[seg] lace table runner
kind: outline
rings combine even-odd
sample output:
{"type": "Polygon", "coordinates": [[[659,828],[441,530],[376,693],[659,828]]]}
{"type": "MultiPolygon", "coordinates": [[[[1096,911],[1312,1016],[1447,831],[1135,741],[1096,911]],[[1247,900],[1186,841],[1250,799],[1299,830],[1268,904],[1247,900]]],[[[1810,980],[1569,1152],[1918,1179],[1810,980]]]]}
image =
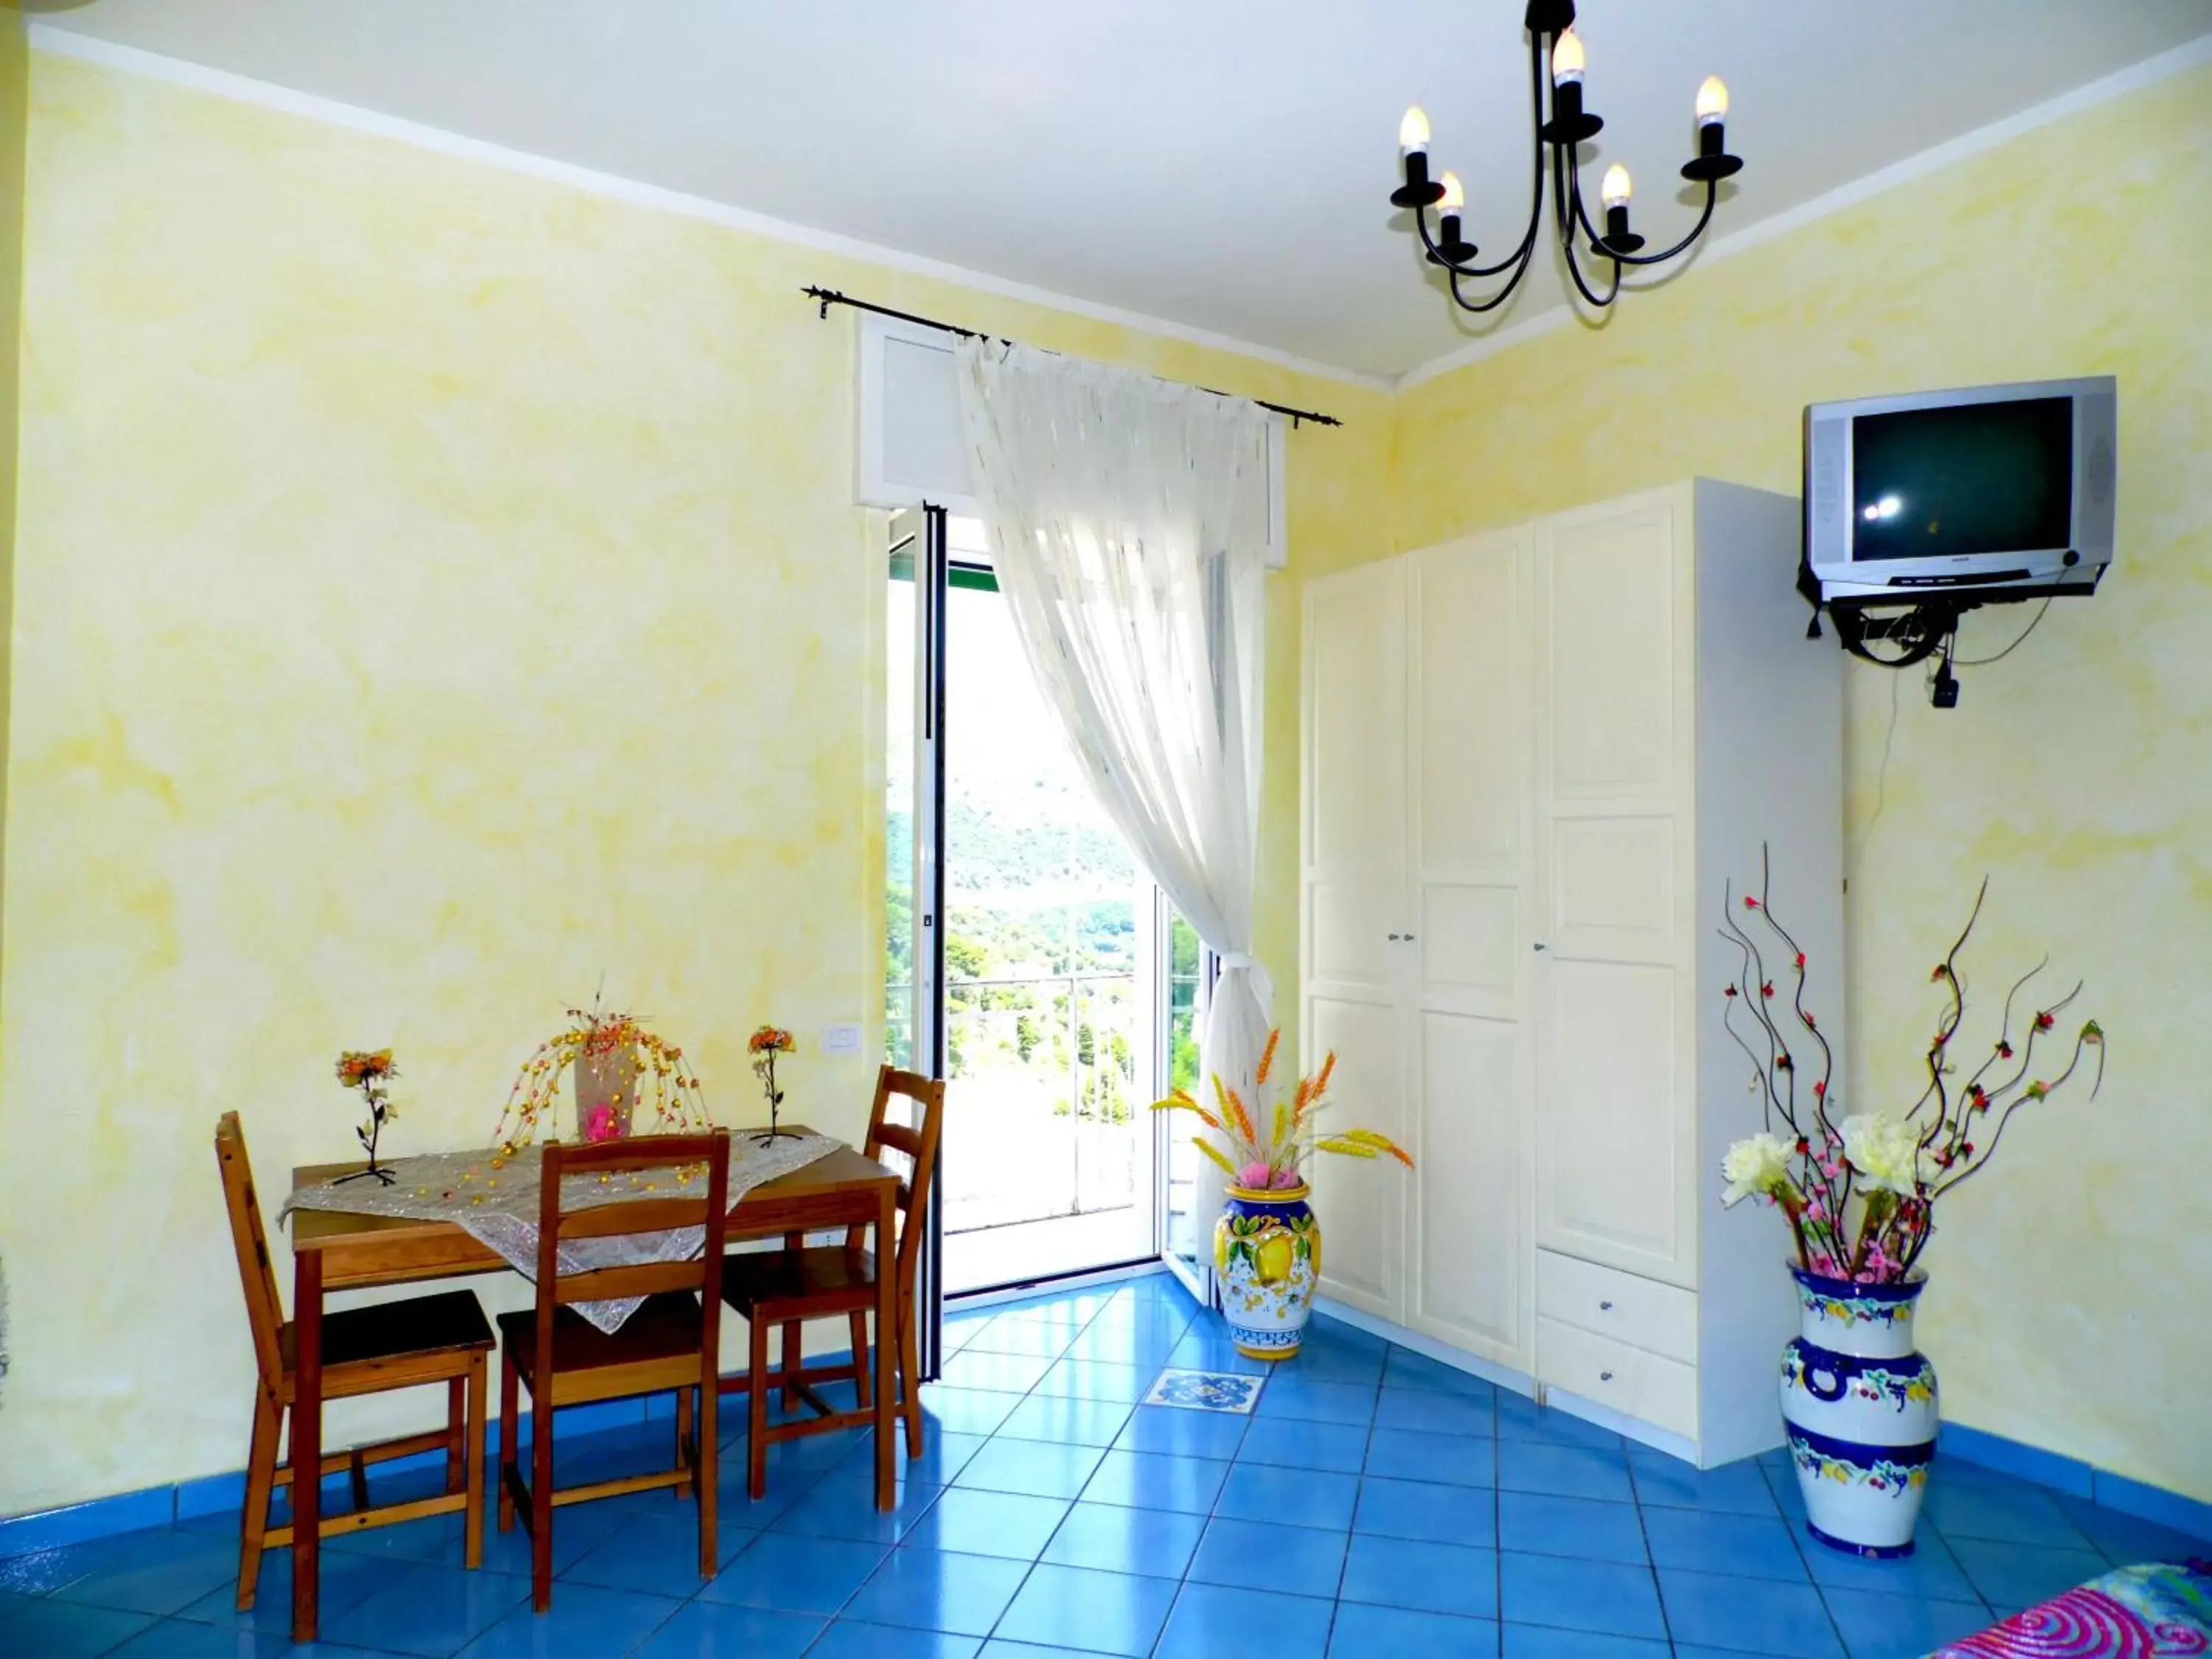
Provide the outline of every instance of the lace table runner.
{"type": "MultiPolygon", "coordinates": [[[[534,1147],[509,1158],[489,1150],[418,1155],[390,1161],[392,1185],[366,1178],[295,1188],[279,1211],[279,1223],[297,1208],[453,1222],[500,1255],[526,1279],[534,1279],[538,1252],[542,1161],[534,1147]]],[[[687,1260],[704,1244],[702,1227],[564,1241],[557,1256],[563,1274],[617,1266],[687,1260]]],[[[765,1143],[732,1134],[728,1176],[729,1201],[733,1205],[751,1188],[804,1167],[836,1150],[842,1143],[824,1135],[783,1136],[765,1143]]],[[[668,1168],[651,1171],[570,1175],[563,1182],[563,1206],[573,1210],[645,1197],[703,1196],[707,1186],[703,1169],[687,1181],[678,1181],[668,1168]]],[[[612,1333],[641,1304],[641,1297],[571,1304],[599,1329],[612,1333]]]]}

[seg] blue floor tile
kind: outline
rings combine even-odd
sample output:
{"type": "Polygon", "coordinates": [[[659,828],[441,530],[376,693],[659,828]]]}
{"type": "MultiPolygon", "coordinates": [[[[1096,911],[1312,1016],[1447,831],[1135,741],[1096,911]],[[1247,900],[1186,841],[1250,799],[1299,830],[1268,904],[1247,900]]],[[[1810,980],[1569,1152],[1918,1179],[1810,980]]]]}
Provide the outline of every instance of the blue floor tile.
{"type": "Polygon", "coordinates": [[[1174,1407],[1139,1406],[1134,1408],[1128,1424],[1114,1443],[1114,1449],[1224,1460],[1235,1457],[1251,1420],[1237,1414],[1200,1412],[1174,1407]]]}
{"type": "Polygon", "coordinates": [[[1370,1475],[1487,1487],[1496,1486],[1496,1443],[1490,1439],[1376,1428],[1370,1435],[1364,1470],[1370,1475]]]}
{"type": "Polygon", "coordinates": [[[154,1622],[154,1615],[11,1595],[0,1595],[0,1653],[42,1656],[42,1659],[94,1659],[154,1622]]]}
{"type": "Polygon", "coordinates": [[[933,1437],[940,1430],[951,1434],[987,1436],[996,1431],[1023,1400],[1022,1394],[990,1391],[972,1388],[954,1388],[938,1383],[925,1385],[921,1390],[922,1408],[933,1437]]]}
{"type": "Polygon", "coordinates": [[[1668,1634],[1653,1577],[1649,1567],[1586,1562],[1507,1551],[1499,1555],[1499,1585],[1503,1619],[1510,1624],[1542,1625],[1610,1634],[1663,1639],[1668,1634]]]}
{"type": "Polygon", "coordinates": [[[1072,1499],[1081,1493],[1103,1455],[1099,1447],[997,1437],[970,1459],[954,1480],[952,1487],[1072,1499]]]}
{"type": "Polygon", "coordinates": [[[1981,1630],[1994,1621],[1983,1609],[1962,1602],[1915,1599],[1875,1593],[1830,1589],[1822,1592],[1850,1659],[1912,1659],[1981,1630]]]}
{"type": "Polygon", "coordinates": [[[1040,1565],[1033,1571],[996,1626],[996,1633],[1013,1640],[1139,1658],[1150,1654],[1176,1594],[1177,1585],[1169,1580],[1053,1565],[1040,1565]]]}
{"type": "Polygon", "coordinates": [[[1519,1395],[1502,1394],[1497,1403],[1497,1432],[1501,1439],[1531,1440],[1548,1443],[1581,1446],[1609,1450],[1620,1450],[1626,1443],[1619,1434],[1589,1423],[1566,1412],[1542,1407],[1519,1395]]]}
{"type": "Polygon", "coordinates": [[[1030,1392],[1055,1364],[1057,1359],[1033,1354],[1011,1354],[986,1351],[977,1345],[985,1339],[980,1337],[940,1364],[939,1383],[945,1388],[1021,1395],[1030,1392]]]}
{"type": "Polygon", "coordinates": [[[1658,1575],[1668,1627],[1675,1641],[1756,1654],[1802,1656],[1803,1659],[1843,1659],[1843,1652],[1822,1598],[1809,1583],[1794,1584],[1737,1577],[1662,1569],[1658,1575]]]}
{"type": "Polygon", "coordinates": [[[896,1550],[845,1609],[845,1616],[854,1620],[977,1637],[988,1636],[1030,1571],[1030,1563],[908,1547],[896,1550]]]}
{"type": "Polygon", "coordinates": [[[2087,1548],[2069,1549],[1966,1538],[1948,1539],[1950,1550],[1977,1592],[1993,1608],[2019,1608],[2050,1598],[2100,1575],[2108,1568],[2102,1555],[2087,1548]]]}
{"type": "Polygon", "coordinates": [[[1370,1477],[1361,1479],[1356,1518],[1352,1524],[1355,1532],[1470,1547],[1492,1547],[1498,1544],[1497,1495],[1486,1488],[1370,1477]]]}
{"type": "Polygon", "coordinates": [[[1493,1621],[1362,1603],[1340,1603],[1331,1636],[1330,1659],[1493,1659],[1498,1651],[1498,1629],[1493,1621]]]}
{"type": "Polygon", "coordinates": [[[1062,1396],[1031,1396],[1006,1418],[997,1431],[997,1437],[1106,1448],[1113,1446],[1135,1408],[1123,1402],[1062,1396]]]}
{"type": "Polygon", "coordinates": [[[505,1615],[462,1650],[459,1659],[545,1659],[548,1655],[625,1654],[674,1615],[681,1604],[677,1601],[579,1584],[558,1585],[550,1611],[539,1615],[526,1603],[505,1615]]]}
{"type": "Polygon", "coordinates": [[[2116,1566],[2154,1560],[2185,1559],[2191,1556],[2212,1558],[2212,1539],[2195,1536],[2132,1516],[2075,1499],[2059,1498],[2058,1508],[2074,1527],[2116,1566]]]}
{"type": "Polygon", "coordinates": [[[278,1655],[313,1655],[314,1659],[369,1659],[366,1650],[342,1649],[319,1643],[311,1649],[293,1649],[284,1637],[224,1630],[174,1620],[158,1620],[107,1652],[128,1659],[276,1659],[278,1655]]]}
{"type": "Polygon", "coordinates": [[[850,1475],[833,1473],[775,1520],[770,1530],[817,1537],[854,1540],[890,1546],[903,1537],[940,1496],[941,1487],[904,1483],[898,1487],[894,1510],[885,1512],[876,1508],[872,1474],[850,1475]]]}
{"type": "Polygon", "coordinates": [[[630,1659],[726,1659],[729,1655],[744,1655],[746,1659],[795,1659],[805,1653],[825,1626],[820,1618],[696,1600],[684,1606],[631,1655],[630,1659]]]}
{"type": "MultiPolygon", "coordinates": [[[[1011,1315],[994,1319],[963,1345],[963,1354],[1001,1353],[1054,1360],[1065,1354],[1079,1329],[1011,1315]]],[[[981,1386],[1000,1387],[996,1382],[981,1386]]]]}
{"type": "Polygon", "coordinates": [[[1960,1476],[1952,1465],[1940,1463],[1929,1479],[1923,1523],[1933,1525],[1949,1542],[1967,1540],[1999,1541],[2086,1551],[2093,1547],[2067,1517],[2054,1496],[2027,1484],[1990,1477],[1960,1476]]]}
{"type": "Polygon", "coordinates": [[[1494,1433],[1496,1407],[1490,1400],[1413,1388],[1386,1386],[1381,1390],[1374,1418],[1374,1425],[1380,1429],[1482,1437],[1494,1433]]]}
{"type": "Polygon", "coordinates": [[[1073,1506],[1039,1560],[1045,1563],[1179,1580],[1182,1577],[1207,1523],[1204,1516],[1083,1502],[1073,1506]]]}
{"type": "Polygon", "coordinates": [[[1980,1597],[1942,1540],[1931,1528],[1921,1528],[1912,1555],[1893,1559],[1872,1559],[1827,1546],[1807,1534],[1801,1522],[1796,1530],[1801,1552],[1814,1580],[1822,1587],[1980,1604],[1980,1597]]]}
{"type": "Polygon", "coordinates": [[[1368,1431],[1357,1425],[1301,1422],[1280,1419],[1255,1418],[1237,1449],[1237,1461],[1354,1474],[1363,1468],[1366,1455],[1368,1431]]]}
{"type": "Polygon", "coordinates": [[[831,1625],[815,1645],[807,1650],[807,1659],[974,1659],[983,1646],[975,1638],[842,1620],[831,1625]]]}
{"type": "Polygon", "coordinates": [[[1668,1644],[1663,1641],[1550,1626],[1507,1623],[1501,1627],[1503,1659],[1668,1659],[1668,1644]]]}
{"type": "Polygon", "coordinates": [[[887,1557],[888,1547],[879,1543],[771,1532],[761,1534],[698,1592],[704,1600],[826,1616],[840,1610],[887,1557]]]}
{"type": "Polygon", "coordinates": [[[1418,1542],[1370,1534],[1352,1535],[1340,1591],[1344,1601],[1485,1619],[1495,1618],[1498,1610],[1498,1558],[1495,1551],[1438,1543],[1418,1542]]]}
{"type": "Polygon", "coordinates": [[[445,1659],[520,1606],[526,1606],[532,1589],[527,1578],[447,1567],[402,1564],[390,1569],[385,1586],[360,1602],[320,1620],[320,1635],[337,1644],[445,1659]]]}
{"type": "Polygon", "coordinates": [[[1402,1348],[1391,1349],[1382,1376],[1386,1386],[1419,1389],[1481,1400],[1495,1400],[1498,1392],[1492,1384],[1468,1372],[1402,1348]]]}
{"type": "Polygon", "coordinates": [[[1157,1376],[1159,1367],[1127,1365],[1097,1360],[1069,1358],[1060,1361],[1035,1385],[1034,1392],[1041,1395],[1078,1398],[1120,1402],[1133,1406],[1142,1399],[1157,1376]]]}
{"type": "Polygon", "coordinates": [[[1188,1576],[1194,1581],[1249,1590],[1297,1595],[1325,1588],[1334,1592],[1346,1559],[1346,1534],[1222,1518],[1210,1522],[1192,1559],[1188,1576]]]}
{"type": "Polygon", "coordinates": [[[1635,1506],[1596,1499],[1510,1492],[1498,1493],[1498,1530],[1500,1548],[1527,1553],[1567,1556],[1642,1566],[1648,1560],[1643,1516],[1635,1506]]]}
{"type": "MultiPolygon", "coordinates": [[[[696,1512],[689,1504],[670,1504],[657,1516],[629,1519],[556,1573],[561,1580],[684,1600],[698,1591],[704,1583],[699,1571],[699,1540],[696,1512]]],[[[715,1551],[724,1565],[754,1541],[755,1534],[748,1528],[718,1526],[715,1551]]],[[[520,1557],[522,1572],[527,1574],[527,1540],[519,1522],[514,1530],[501,1536],[503,1547],[520,1557]]],[[[569,1512],[556,1511],[555,1536],[557,1546],[562,1522],[569,1512]]]]}
{"type": "Polygon", "coordinates": [[[1627,1460],[1637,1498],[1643,1505],[1700,1510],[1754,1516],[1776,1516],[1780,1512],[1760,1468],[1749,1459],[1710,1470],[1699,1470],[1689,1462],[1660,1453],[1630,1449],[1627,1460]]]}
{"type": "Polygon", "coordinates": [[[1064,1352],[1066,1358],[1092,1360],[1155,1370],[1168,1363],[1182,1335],[1180,1328],[1138,1325],[1093,1326],[1073,1339],[1064,1352]]]}
{"type": "Polygon", "coordinates": [[[1626,1503],[1634,1501],[1626,1459],[1618,1453],[1538,1442],[1501,1440],[1498,1445],[1498,1484],[1501,1489],[1626,1503]]]}
{"type": "Polygon", "coordinates": [[[902,1547],[992,1556],[1024,1562],[1034,1561],[1042,1553],[1071,1506],[1066,1500],[1033,1496],[955,1488],[946,1490],[909,1533],[902,1547]]]}
{"type": "Polygon", "coordinates": [[[1118,1449],[1106,1454],[1082,1493],[1085,1501],[1206,1515],[1212,1511],[1231,1464],[1217,1460],[1118,1449]]]}
{"type": "Polygon", "coordinates": [[[61,1581],[51,1592],[57,1600],[161,1616],[176,1613],[225,1582],[234,1583],[238,1563],[237,1539],[174,1527],[125,1534],[76,1546],[58,1553],[48,1570],[61,1581]]]}
{"type": "Polygon", "coordinates": [[[1199,1583],[1186,1583],[1179,1593],[1154,1652],[1154,1659],[1219,1659],[1228,1654],[1267,1656],[1267,1659],[1325,1659],[1335,1606],[1331,1601],[1289,1594],[1257,1597],[1243,1589],[1199,1583]]]}
{"type": "MultiPolygon", "coordinates": [[[[944,1431],[933,1421],[926,1430],[923,1455],[918,1459],[907,1456],[902,1437],[896,1463],[896,1477],[902,1483],[916,1486],[948,1486],[967,1462],[988,1442],[987,1435],[944,1431]]],[[[830,1476],[855,1476],[872,1483],[874,1476],[874,1449],[872,1438],[866,1437],[829,1473],[830,1476]]]]}
{"type": "Polygon", "coordinates": [[[1651,1559],[1657,1566],[1804,1583],[1808,1576],[1796,1542],[1781,1518],[1729,1515],[1707,1511],[1654,1509],[1643,1514],[1644,1526],[1651,1559]]]}
{"type": "Polygon", "coordinates": [[[1300,1376],[1277,1375],[1267,1382],[1255,1410],[1259,1416],[1366,1426],[1371,1420],[1376,1408],[1377,1389],[1355,1382],[1314,1381],[1300,1376]]]}
{"type": "Polygon", "coordinates": [[[1386,1356],[1381,1353],[1310,1343],[1298,1355],[1273,1363],[1270,1376],[1273,1380],[1294,1376],[1311,1382],[1357,1385],[1372,1391],[1382,1382],[1386,1356]]]}
{"type": "Polygon", "coordinates": [[[1231,1470],[1214,1507],[1219,1516],[1249,1521],[1266,1521],[1340,1532],[1351,1528],[1361,1482],[1353,1475],[1249,1462],[1236,1464],[1231,1470]]]}

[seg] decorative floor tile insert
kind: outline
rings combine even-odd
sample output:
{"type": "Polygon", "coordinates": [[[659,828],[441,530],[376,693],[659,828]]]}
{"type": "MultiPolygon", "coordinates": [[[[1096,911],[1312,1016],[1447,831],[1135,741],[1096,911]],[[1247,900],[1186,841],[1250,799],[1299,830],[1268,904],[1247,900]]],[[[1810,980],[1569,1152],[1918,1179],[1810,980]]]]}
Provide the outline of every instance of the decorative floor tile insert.
{"type": "Polygon", "coordinates": [[[1170,1368],[1163,1370],[1143,1400],[1144,1405],[1176,1407],[1206,1411],[1249,1414],[1255,1407],[1264,1377],[1240,1374],[1170,1368]]]}

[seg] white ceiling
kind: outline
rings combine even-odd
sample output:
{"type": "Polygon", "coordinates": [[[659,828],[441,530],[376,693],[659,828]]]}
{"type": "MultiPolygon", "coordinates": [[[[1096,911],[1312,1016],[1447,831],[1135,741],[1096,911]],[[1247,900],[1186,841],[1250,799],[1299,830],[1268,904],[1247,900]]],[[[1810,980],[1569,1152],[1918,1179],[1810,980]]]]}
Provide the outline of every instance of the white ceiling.
{"type": "MultiPolygon", "coordinates": [[[[1345,368],[1390,376],[1454,350],[1475,335],[1453,314],[1389,208],[1400,112],[1418,99],[1432,116],[1437,166],[1455,167],[1469,187],[1468,234],[1499,252],[1517,241],[1528,204],[1527,61],[1519,0],[29,0],[52,25],[1345,368]]],[[[1598,159],[1626,161],[1638,179],[1638,227],[1668,240],[1689,217],[1669,186],[1692,146],[1691,100],[1702,76],[1718,71],[1731,85],[1730,146],[1748,162],[1715,228],[1733,230],[2212,30],[2209,0],[1583,0],[1590,106],[1607,119],[1598,159]]],[[[1499,324],[1558,305],[1559,276],[1544,269],[1499,324]]]]}

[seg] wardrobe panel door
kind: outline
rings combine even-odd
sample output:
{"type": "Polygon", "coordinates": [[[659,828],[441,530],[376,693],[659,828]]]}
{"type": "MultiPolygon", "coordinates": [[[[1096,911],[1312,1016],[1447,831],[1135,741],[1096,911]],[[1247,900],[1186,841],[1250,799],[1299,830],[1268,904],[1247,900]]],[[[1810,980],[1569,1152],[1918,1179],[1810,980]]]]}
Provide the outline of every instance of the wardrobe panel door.
{"type": "Polygon", "coordinates": [[[1547,793],[1554,802],[1674,798],[1675,776],[1675,703],[1676,619],[1675,512],[1661,498],[1548,521],[1540,528],[1538,563],[1544,588],[1547,653],[1541,692],[1541,720],[1548,743],[1547,793]]]}
{"type": "Polygon", "coordinates": [[[1415,1085],[1421,1109],[1419,1163],[1414,1175],[1417,1224],[1407,1322],[1413,1328],[1502,1364],[1530,1370],[1528,1344],[1530,1260],[1527,1244],[1522,1024],[1424,1010],[1420,1014],[1419,1067],[1415,1085]]]}
{"type": "MultiPolygon", "coordinates": [[[[1394,1322],[1401,1318],[1407,1171],[1387,1157],[1370,1160],[1319,1153],[1310,1162],[1314,1206],[1322,1231],[1321,1294],[1394,1322]]],[[[1304,1005],[1304,1042],[1309,1054],[1334,1052],[1338,1059],[1331,1094],[1339,1103],[1330,1115],[1340,1127],[1371,1127],[1402,1143],[1407,1138],[1399,1080],[1402,1047],[1396,1006],[1310,995],[1304,1005]]]]}

